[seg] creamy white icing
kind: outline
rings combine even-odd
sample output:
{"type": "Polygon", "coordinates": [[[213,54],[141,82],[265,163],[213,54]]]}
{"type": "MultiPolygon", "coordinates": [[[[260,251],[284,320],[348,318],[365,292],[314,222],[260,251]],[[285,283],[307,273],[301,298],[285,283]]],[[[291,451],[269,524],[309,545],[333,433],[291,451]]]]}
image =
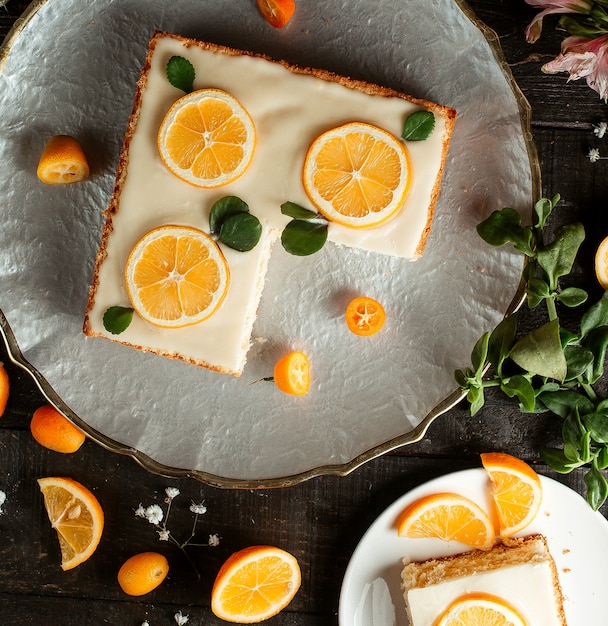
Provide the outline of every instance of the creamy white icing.
{"type": "Polygon", "coordinates": [[[549,562],[521,564],[450,580],[439,584],[408,590],[407,599],[413,622],[410,626],[432,626],[439,615],[457,598],[465,594],[475,592],[484,592],[503,598],[518,610],[529,626],[561,626],[562,622],[559,616],[553,585],[553,575],[549,562]]]}
{"type": "MultiPolygon", "coordinates": [[[[88,316],[91,334],[207,365],[238,375],[244,367],[271,246],[289,219],[280,213],[280,204],[289,200],[312,209],[300,179],[307,147],[322,131],[350,121],[367,121],[399,136],[407,115],[419,107],[404,98],[365,94],[334,82],[292,72],[280,64],[256,57],[230,55],[187,44],[170,36],[158,37],[139,106],[139,115],[128,152],[127,169],[102,264],[99,269],[94,302],[88,316]],[[217,313],[199,325],[169,330],[152,327],[135,316],[129,328],[119,336],[108,333],[103,326],[103,313],[112,305],[129,305],[123,274],[129,251],[146,232],[162,224],[182,224],[209,231],[208,216],[212,202],[228,194],[242,198],[265,227],[262,240],[252,252],[240,253],[220,244],[230,267],[231,282],[227,296],[217,313]],[[237,181],[218,189],[202,189],[187,184],[169,172],[160,159],[156,145],[158,129],[167,110],[184,93],[169,84],[164,68],[172,55],[186,56],[196,68],[195,88],[219,88],[238,98],[254,120],[258,140],[251,165],[237,181]]],[[[375,229],[351,229],[333,224],[329,228],[330,241],[383,254],[414,258],[427,226],[432,193],[440,171],[447,120],[439,115],[430,139],[408,143],[414,179],[404,207],[395,219],[375,229]]]]}

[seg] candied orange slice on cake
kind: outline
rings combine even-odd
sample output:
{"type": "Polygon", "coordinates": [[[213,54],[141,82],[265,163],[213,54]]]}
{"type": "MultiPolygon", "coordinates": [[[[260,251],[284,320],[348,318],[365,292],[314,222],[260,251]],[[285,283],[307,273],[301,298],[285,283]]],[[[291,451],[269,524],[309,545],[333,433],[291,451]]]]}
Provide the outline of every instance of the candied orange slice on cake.
{"type": "Polygon", "coordinates": [[[220,569],[213,585],[211,599],[211,607],[214,614],[225,621],[243,624],[255,623],[265,620],[278,613],[289,604],[299,589],[301,582],[301,572],[296,558],[288,552],[274,546],[253,546],[239,551],[230,556],[220,569]]]}
{"type": "Polygon", "coordinates": [[[195,228],[171,225],[157,228],[147,233],[135,246],[130,254],[126,265],[125,276],[128,294],[134,309],[144,320],[156,326],[174,328],[196,324],[208,318],[218,309],[228,290],[230,275],[227,263],[220,249],[210,236],[195,228]]]}
{"type": "Polygon", "coordinates": [[[62,558],[61,566],[63,570],[72,569],[89,558],[94,552],[98,545],[102,535],[104,524],[104,515],[101,506],[89,489],[73,479],[58,477],[38,478],[38,483],[44,498],[45,507],[52,526],[56,531],[58,536],[62,558]]]}
{"type": "Polygon", "coordinates": [[[398,521],[398,535],[413,538],[437,538],[446,541],[457,541],[472,547],[483,550],[490,550],[494,544],[495,534],[492,522],[486,512],[478,505],[470,499],[455,493],[437,493],[420,498],[405,509],[398,521]]]}
{"type": "Polygon", "coordinates": [[[314,140],[307,152],[303,170],[303,184],[312,204],[329,220],[352,228],[364,228],[379,225],[394,217],[402,207],[410,187],[412,174],[409,152],[402,141],[388,132],[370,124],[358,122],[352,122],[327,131],[314,140]]]}
{"type": "Polygon", "coordinates": [[[481,454],[482,463],[490,479],[492,495],[498,518],[500,536],[505,537],[512,536],[527,527],[537,515],[542,501],[542,488],[539,476],[527,463],[509,454],[493,452],[481,454]]]}
{"type": "Polygon", "coordinates": [[[241,176],[250,164],[254,152],[256,136],[253,120],[238,100],[226,92],[215,89],[205,89],[192,92],[182,97],[172,105],[161,124],[158,135],[158,147],[162,161],[173,174],[190,184],[205,188],[213,188],[228,184],[241,176]]]}
{"type": "Polygon", "coordinates": [[[518,610],[503,598],[485,593],[470,593],[459,597],[451,603],[444,613],[434,622],[434,626],[527,626],[527,623],[518,610]]]}

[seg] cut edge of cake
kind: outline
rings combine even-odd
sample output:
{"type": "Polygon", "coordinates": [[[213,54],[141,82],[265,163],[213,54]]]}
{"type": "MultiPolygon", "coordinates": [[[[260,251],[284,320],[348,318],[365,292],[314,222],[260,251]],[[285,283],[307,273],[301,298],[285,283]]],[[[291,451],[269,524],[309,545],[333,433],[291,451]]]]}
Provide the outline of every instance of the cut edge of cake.
{"type": "Polygon", "coordinates": [[[518,565],[547,563],[550,567],[556,608],[562,626],[567,626],[563,604],[564,600],[555,562],[549,550],[546,538],[540,534],[534,534],[521,538],[505,538],[489,551],[475,550],[445,557],[431,558],[424,561],[411,561],[405,558],[401,575],[404,597],[409,623],[413,624],[408,597],[408,592],[413,589],[426,588],[453,580],[487,573],[518,565]]]}

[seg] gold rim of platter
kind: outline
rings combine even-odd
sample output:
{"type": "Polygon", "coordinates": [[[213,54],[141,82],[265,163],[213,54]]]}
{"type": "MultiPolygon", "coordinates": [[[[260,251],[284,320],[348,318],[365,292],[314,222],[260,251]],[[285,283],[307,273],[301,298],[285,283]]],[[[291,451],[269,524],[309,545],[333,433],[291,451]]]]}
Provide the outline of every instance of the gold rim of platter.
{"type": "MultiPolygon", "coordinates": [[[[35,367],[26,360],[19,347],[5,315],[0,309],[0,332],[5,342],[11,361],[31,376],[46,399],[81,429],[95,442],[110,451],[131,457],[145,469],[155,474],[172,478],[190,477],[215,487],[238,489],[260,489],[292,486],[319,476],[330,475],[345,476],[370,461],[389,452],[421,440],[434,420],[454,407],[465,397],[458,389],[435,407],[413,430],[378,445],[343,464],[321,466],[285,477],[262,479],[245,479],[221,477],[204,471],[173,468],[157,462],[147,455],[129,446],[125,446],[92,428],[69,408],[35,367]]],[[[465,0],[453,0],[466,17],[482,32],[517,101],[524,140],[531,169],[532,185],[532,201],[538,199],[542,190],[540,165],[531,130],[531,107],[516,82],[505,58],[496,32],[479,20],[465,0]]],[[[3,69],[12,47],[29,22],[49,0],[33,0],[15,23],[0,46],[0,74],[3,69]]],[[[519,309],[525,301],[523,279],[504,316],[519,309]]]]}

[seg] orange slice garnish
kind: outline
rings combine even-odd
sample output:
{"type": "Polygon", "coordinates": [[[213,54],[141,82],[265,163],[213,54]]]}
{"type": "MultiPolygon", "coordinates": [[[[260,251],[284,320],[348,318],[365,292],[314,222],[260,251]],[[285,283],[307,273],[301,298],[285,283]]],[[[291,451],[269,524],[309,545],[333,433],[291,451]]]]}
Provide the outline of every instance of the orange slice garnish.
{"type": "Polygon", "coordinates": [[[249,114],[236,98],[226,92],[215,89],[204,89],[187,94],[174,103],[164,118],[158,133],[158,148],[162,160],[169,170],[182,180],[199,187],[210,188],[228,184],[241,176],[250,164],[255,146],[255,126],[249,114]]]}
{"type": "Polygon", "coordinates": [[[222,566],[212,587],[211,607],[214,614],[225,621],[243,624],[257,623],[277,614],[291,602],[301,584],[301,572],[296,558],[282,549],[270,546],[254,546],[242,550],[232,555],[222,566]]]}
{"type": "Polygon", "coordinates": [[[310,385],[310,363],[308,357],[303,353],[299,351],[295,351],[289,353],[284,356],[275,364],[274,371],[274,381],[277,387],[283,392],[288,394],[302,396],[308,393],[310,385]]]}
{"type": "Polygon", "coordinates": [[[327,131],[314,140],[306,155],[303,171],[303,184],[312,203],[328,220],[354,228],[364,228],[379,225],[395,216],[402,207],[411,184],[411,165],[409,153],[402,141],[384,130],[366,123],[354,122],[327,131]]]}
{"type": "Polygon", "coordinates": [[[482,453],[481,457],[482,463],[492,483],[492,495],[498,518],[500,536],[509,537],[521,531],[529,525],[538,513],[542,499],[542,488],[539,476],[527,463],[513,456],[502,453],[482,453]]]}
{"type": "Polygon", "coordinates": [[[515,607],[502,598],[487,593],[471,593],[458,597],[435,622],[433,626],[527,626],[527,622],[515,607]]]}
{"type": "Polygon", "coordinates": [[[374,299],[364,296],[360,296],[350,301],[346,309],[345,317],[348,328],[355,334],[361,336],[370,336],[375,334],[381,330],[384,325],[386,318],[386,314],[382,305],[374,299]]]}
{"type": "Polygon", "coordinates": [[[398,535],[413,538],[436,538],[446,541],[457,541],[472,547],[483,550],[490,550],[494,544],[495,534],[493,524],[486,512],[474,502],[463,496],[453,493],[439,493],[422,497],[410,505],[402,514],[398,522],[398,535]]]}
{"type": "Polygon", "coordinates": [[[97,499],[88,489],[73,479],[57,477],[39,478],[38,483],[44,498],[44,502],[51,525],[56,531],[58,536],[62,558],[61,566],[63,570],[72,569],[89,558],[94,552],[100,541],[104,525],[104,516],[103,511],[97,499]]]}
{"type": "Polygon", "coordinates": [[[203,231],[183,226],[162,226],[147,233],[135,246],[130,254],[126,265],[125,276],[128,294],[134,309],[144,320],[156,326],[174,328],[196,324],[210,317],[219,307],[227,293],[230,275],[227,263],[217,244],[203,231]]]}

